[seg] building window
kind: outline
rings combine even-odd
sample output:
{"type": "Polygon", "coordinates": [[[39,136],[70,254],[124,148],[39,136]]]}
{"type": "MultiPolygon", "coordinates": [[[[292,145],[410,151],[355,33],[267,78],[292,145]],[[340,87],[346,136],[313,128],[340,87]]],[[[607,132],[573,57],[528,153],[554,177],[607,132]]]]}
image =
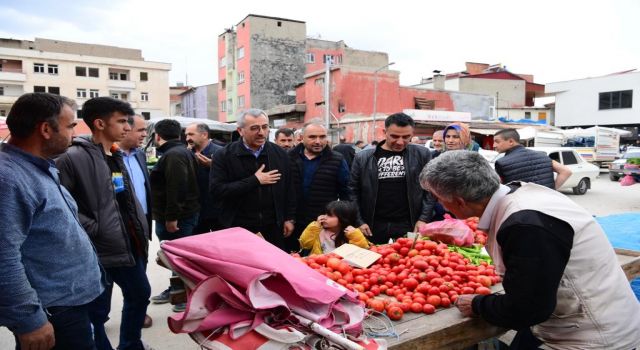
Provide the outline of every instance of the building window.
{"type": "Polygon", "coordinates": [[[59,95],[60,95],[60,88],[58,87],[48,87],[48,93],[59,95]]]}
{"type": "Polygon", "coordinates": [[[124,101],[127,101],[128,99],[128,94],[126,93],[121,93],[120,95],[120,99],[124,101]]]}
{"type": "Polygon", "coordinates": [[[314,82],[316,86],[322,86],[324,83],[324,78],[316,78],[314,82]]]}
{"type": "Polygon", "coordinates": [[[346,107],[344,103],[339,103],[338,106],[338,112],[341,113],[345,113],[346,111],[346,107]]]}
{"type": "Polygon", "coordinates": [[[226,57],[222,57],[221,59],[220,57],[219,67],[222,68],[226,67],[226,57]]]}
{"type": "Polygon", "coordinates": [[[531,112],[526,112],[524,113],[525,115],[525,119],[531,119],[531,112]]]}
{"type": "Polygon", "coordinates": [[[334,59],[333,55],[330,55],[326,54],[324,55],[323,56],[323,63],[328,63],[326,62],[333,63],[333,59],[334,59]]]}
{"type": "Polygon", "coordinates": [[[220,111],[222,112],[226,112],[226,101],[221,101],[220,107],[220,111]]]}
{"type": "Polygon", "coordinates": [[[146,72],[140,72],[140,81],[148,81],[148,73],[146,72]]]}
{"type": "Polygon", "coordinates": [[[86,89],[77,89],[77,95],[76,93],[77,98],[85,98],[87,97],[87,93],[86,89]]]}
{"type": "Polygon", "coordinates": [[[577,159],[572,151],[563,151],[562,154],[563,160],[563,164],[566,165],[571,165],[578,164],[578,160],[577,159]]]}
{"type": "Polygon", "coordinates": [[[278,27],[281,27],[282,26],[282,22],[280,21],[278,21],[277,24],[278,27]]]}
{"type": "Polygon", "coordinates": [[[34,73],[44,73],[45,71],[45,69],[44,64],[38,63],[34,63],[34,73]]]}
{"type": "Polygon", "coordinates": [[[117,93],[111,93],[110,96],[115,99],[118,99],[119,98],[119,94],[117,93]]]}
{"type": "Polygon", "coordinates": [[[221,87],[221,90],[225,90],[226,88],[226,81],[224,78],[223,81],[222,79],[220,83],[221,87]]]}
{"type": "Polygon", "coordinates": [[[0,96],[3,96],[4,94],[4,87],[0,86],[0,96]]]}
{"type": "Polygon", "coordinates": [[[0,117],[6,117],[6,110],[0,110],[0,117]]]}
{"type": "Polygon", "coordinates": [[[99,69],[97,68],[88,68],[88,73],[89,77],[99,77],[99,69]]]}
{"type": "Polygon", "coordinates": [[[150,120],[150,112],[141,112],[142,117],[146,120],[150,120]]]}
{"type": "Polygon", "coordinates": [[[313,53],[307,53],[306,56],[306,62],[309,63],[315,63],[315,54],[313,53]]]}
{"type": "Polygon", "coordinates": [[[237,58],[238,60],[243,58],[244,56],[244,47],[241,47],[237,49],[237,58]]]}
{"type": "Polygon", "coordinates": [[[149,101],[149,97],[147,92],[141,92],[141,101],[149,101]]]}
{"type": "Polygon", "coordinates": [[[95,89],[90,89],[89,93],[89,97],[92,98],[100,97],[99,96],[99,90],[95,89]]]}
{"type": "Polygon", "coordinates": [[[48,67],[48,73],[54,75],[58,75],[58,65],[49,64],[48,67]]]}
{"type": "Polygon", "coordinates": [[[242,96],[238,96],[238,108],[244,108],[245,106],[245,97],[243,94],[242,96]]]}
{"type": "Polygon", "coordinates": [[[112,80],[118,80],[118,73],[112,72],[110,72],[109,75],[109,79],[112,80]]]}
{"type": "Polygon", "coordinates": [[[244,71],[240,71],[239,73],[238,71],[238,84],[239,84],[243,83],[245,78],[244,75],[244,71]]]}
{"type": "Polygon", "coordinates": [[[76,75],[77,76],[87,76],[87,68],[85,67],[81,67],[77,66],[75,67],[76,75]]]}
{"type": "Polygon", "coordinates": [[[227,101],[227,112],[231,113],[232,111],[233,106],[233,102],[232,98],[229,98],[227,101]]]}
{"type": "Polygon", "coordinates": [[[44,86],[34,86],[34,92],[38,93],[38,92],[42,93],[46,92],[46,87],[44,86]]]}
{"type": "Polygon", "coordinates": [[[120,73],[119,76],[120,76],[120,80],[127,81],[128,79],[128,77],[126,73],[120,73]]]}
{"type": "Polygon", "coordinates": [[[599,94],[599,110],[614,109],[628,108],[632,108],[632,100],[633,90],[625,90],[623,91],[604,92],[599,94]]]}

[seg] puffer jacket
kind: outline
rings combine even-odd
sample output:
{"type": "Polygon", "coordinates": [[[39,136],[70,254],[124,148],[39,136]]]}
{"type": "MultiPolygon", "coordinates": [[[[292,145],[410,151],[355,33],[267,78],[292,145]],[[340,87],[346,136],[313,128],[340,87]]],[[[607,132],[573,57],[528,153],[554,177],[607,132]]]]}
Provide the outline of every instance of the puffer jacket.
{"type": "Polygon", "coordinates": [[[505,156],[497,160],[495,164],[495,170],[501,178],[503,183],[507,183],[515,181],[529,182],[534,183],[554,189],[555,184],[551,158],[543,152],[535,151],[526,148],[522,146],[517,146],[505,152],[505,156]]]}
{"type": "MultiPolygon", "coordinates": [[[[60,183],[67,188],[78,204],[78,212],[80,221],[95,247],[101,264],[107,268],[111,267],[134,266],[135,260],[130,238],[121,215],[112,180],[112,174],[106,161],[104,152],[100,145],[94,144],[89,137],[79,137],[74,139],[71,147],[63,154],[56,159],[56,165],[60,172],[60,183]]],[[[143,246],[145,253],[148,245],[149,231],[145,214],[137,200],[133,200],[136,206],[136,212],[131,215],[132,220],[136,220],[135,225],[142,228],[137,239],[143,246]]],[[[126,190],[132,191],[130,182],[125,179],[126,190]]],[[[128,178],[125,167],[122,174],[128,178]]]]}
{"type": "MultiPolygon", "coordinates": [[[[364,223],[372,225],[375,215],[378,190],[378,168],[375,153],[377,149],[383,145],[385,140],[373,148],[364,150],[356,154],[351,170],[351,175],[349,187],[353,201],[358,204],[360,225],[364,223]]],[[[433,216],[433,212],[436,201],[428,192],[422,189],[419,182],[419,176],[423,168],[431,159],[431,153],[427,148],[408,143],[405,153],[406,180],[411,224],[415,225],[416,221],[430,222],[433,216]]]]}
{"type": "MultiPolygon", "coordinates": [[[[320,239],[320,233],[323,228],[317,221],[312,221],[305,229],[302,233],[299,240],[301,249],[310,249],[310,254],[323,254],[320,239]]],[[[345,234],[349,243],[365,249],[369,248],[370,244],[362,232],[358,228],[350,233],[345,234]]]]}

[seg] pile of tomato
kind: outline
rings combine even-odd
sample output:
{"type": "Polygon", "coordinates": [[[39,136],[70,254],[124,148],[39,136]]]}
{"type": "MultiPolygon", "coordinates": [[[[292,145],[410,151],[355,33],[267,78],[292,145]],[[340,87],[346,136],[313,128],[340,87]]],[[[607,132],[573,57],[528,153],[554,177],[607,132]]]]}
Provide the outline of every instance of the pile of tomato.
{"type": "Polygon", "coordinates": [[[483,231],[478,229],[478,225],[479,219],[478,217],[471,217],[464,220],[465,224],[472,230],[474,231],[474,235],[475,241],[476,244],[485,245],[487,241],[488,237],[487,233],[483,231]]]}
{"type": "Polygon", "coordinates": [[[381,258],[368,268],[364,269],[354,268],[335,255],[312,255],[300,260],[329,278],[349,289],[359,293],[359,299],[369,308],[379,312],[386,312],[391,320],[400,320],[405,312],[432,314],[440,307],[449,308],[461,294],[490,294],[492,285],[500,282],[500,277],[496,275],[494,267],[486,263],[475,266],[460,254],[449,250],[446,244],[420,239],[415,242],[407,238],[399,238],[394,244],[375,246],[369,248],[381,254],[381,258]]]}

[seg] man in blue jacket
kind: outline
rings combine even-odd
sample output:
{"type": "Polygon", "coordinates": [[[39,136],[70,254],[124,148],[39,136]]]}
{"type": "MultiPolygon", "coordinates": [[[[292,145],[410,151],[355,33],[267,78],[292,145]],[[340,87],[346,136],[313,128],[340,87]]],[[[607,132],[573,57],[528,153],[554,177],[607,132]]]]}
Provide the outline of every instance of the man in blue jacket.
{"type": "Polygon", "coordinates": [[[0,325],[9,328],[15,335],[18,347],[22,349],[95,349],[87,305],[102,293],[101,275],[96,254],[87,235],[79,222],[76,202],[60,183],[57,170],[51,158],[65,152],[71,141],[75,124],[74,102],[64,97],[43,93],[30,93],[22,96],[15,102],[7,118],[11,139],[0,148],[0,195],[5,201],[0,207],[0,299],[0,325]]]}

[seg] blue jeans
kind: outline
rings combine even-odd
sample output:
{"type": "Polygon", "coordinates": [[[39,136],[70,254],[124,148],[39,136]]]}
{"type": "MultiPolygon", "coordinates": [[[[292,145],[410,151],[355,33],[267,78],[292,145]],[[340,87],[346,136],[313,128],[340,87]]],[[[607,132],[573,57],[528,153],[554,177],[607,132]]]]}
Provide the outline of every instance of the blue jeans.
{"type": "Polygon", "coordinates": [[[123,304],[118,348],[122,350],[137,349],[144,349],[141,340],[141,333],[151,293],[151,288],[146,273],[146,264],[143,257],[136,257],[136,265],[129,267],[119,267],[105,268],[108,282],[104,292],[89,305],[89,313],[94,329],[94,339],[98,350],[113,350],[106,333],[104,325],[109,318],[113,286],[114,282],[121,288],[123,296],[123,304]]]}
{"type": "MultiPolygon", "coordinates": [[[[68,349],[89,350],[96,350],[93,338],[87,305],[79,305],[81,306],[63,307],[51,307],[46,309],[48,321],[51,323],[54,329],[55,343],[53,350],[64,350],[68,349]]],[[[18,339],[16,337],[16,349],[19,350],[21,349],[18,339]]]]}
{"type": "Polygon", "coordinates": [[[165,240],[171,240],[191,236],[194,232],[194,230],[198,223],[198,219],[199,215],[196,213],[191,217],[178,220],[178,226],[179,230],[172,233],[167,231],[165,225],[165,221],[160,220],[156,221],[156,234],[160,241],[165,240]]]}

